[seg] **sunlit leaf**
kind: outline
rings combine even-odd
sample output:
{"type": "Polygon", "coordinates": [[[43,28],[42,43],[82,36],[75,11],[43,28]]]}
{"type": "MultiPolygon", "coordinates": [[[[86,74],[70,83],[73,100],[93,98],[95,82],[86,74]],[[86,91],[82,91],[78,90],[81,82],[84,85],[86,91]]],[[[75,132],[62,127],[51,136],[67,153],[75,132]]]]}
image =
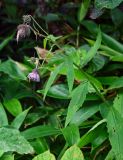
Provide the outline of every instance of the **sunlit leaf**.
{"type": "Polygon", "coordinates": [[[33,150],[33,149],[29,143],[30,142],[27,142],[25,138],[22,136],[21,135],[19,131],[15,129],[11,128],[7,128],[3,127],[1,128],[0,129],[0,150],[3,150],[5,152],[10,152],[8,151],[16,152],[20,154],[26,154],[35,152],[33,150]]]}
{"type": "Polygon", "coordinates": [[[81,150],[79,149],[80,148],[75,145],[73,146],[66,150],[66,151],[61,159],[62,160],[84,160],[84,157],[81,150]]]}
{"type": "Polygon", "coordinates": [[[40,154],[32,159],[33,160],[55,160],[55,156],[48,151],[47,151],[43,153],[41,154],[40,154]]]}
{"type": "Polygon", "coordinates": [[[20,101],[14,98],[13,99],[7,100],[4,101],[4,105],[7,110],[14,116],[16,116],[22,112],[22,107],[20,102],[18,102],[20,101]]]}

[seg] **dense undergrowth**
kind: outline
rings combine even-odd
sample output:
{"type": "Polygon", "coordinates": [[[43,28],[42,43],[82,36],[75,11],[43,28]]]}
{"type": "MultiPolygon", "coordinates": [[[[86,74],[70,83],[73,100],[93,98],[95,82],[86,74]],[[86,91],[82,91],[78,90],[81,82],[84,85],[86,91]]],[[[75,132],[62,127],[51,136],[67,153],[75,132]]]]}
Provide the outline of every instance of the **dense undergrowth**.
{"type": "Polygon", "coordinates": [[[24,0],[5,0],[0,2],[0,56],[1,60],[0,65],[0,160],[92,160],[123,160],[123,67],[123,9],[122,0],[82,0],[84,1],[76,0],[71,1],[57,0],[39,0],[35,1],[31,0],[28,1],[24,0]]]}

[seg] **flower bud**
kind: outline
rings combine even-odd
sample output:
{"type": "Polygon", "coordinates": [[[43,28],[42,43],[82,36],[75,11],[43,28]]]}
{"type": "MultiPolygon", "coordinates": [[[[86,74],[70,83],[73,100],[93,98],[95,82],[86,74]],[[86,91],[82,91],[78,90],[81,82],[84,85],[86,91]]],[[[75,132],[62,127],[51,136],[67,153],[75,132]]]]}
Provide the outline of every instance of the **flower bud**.
{"type": "Polygon", "coordinates": [[[29,80],[29,81],[40,82],[40,76],[37,69],[34,69],[31,73],[30,72],[28,76],[27,76],[29,80]]]}

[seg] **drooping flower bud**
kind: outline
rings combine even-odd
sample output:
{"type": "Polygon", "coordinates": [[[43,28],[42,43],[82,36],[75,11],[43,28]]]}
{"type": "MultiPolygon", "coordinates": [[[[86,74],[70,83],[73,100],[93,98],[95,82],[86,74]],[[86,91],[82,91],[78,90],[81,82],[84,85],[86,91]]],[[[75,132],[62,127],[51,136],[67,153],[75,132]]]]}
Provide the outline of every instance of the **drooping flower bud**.
{"type": "Polygon", "coordinates": [[[30,72],[28,76],[27,76],[29,80],[29,81],[40,82],[40,76],[37,69],[34,69],[31,73],[30,72]]]}
{"type": "Polygon", "coordinates": [[[30,26],[26,24],[20,24],[17,28],[17,34],[16,38],[17,42],[21,39],[26,37],[29,36],[31,31],[30,30],[30,26]]]}

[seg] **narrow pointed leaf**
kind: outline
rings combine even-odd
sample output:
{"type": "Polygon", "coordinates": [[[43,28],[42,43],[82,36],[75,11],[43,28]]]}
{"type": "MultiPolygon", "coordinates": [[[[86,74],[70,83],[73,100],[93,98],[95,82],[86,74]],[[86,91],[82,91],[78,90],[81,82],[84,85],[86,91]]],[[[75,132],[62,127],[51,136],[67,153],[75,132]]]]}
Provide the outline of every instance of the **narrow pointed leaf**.
{"type": "Polygon", "coordinates": [[[45,99],[46,96],[48,91],[56,78],[56,77],[62,68],[63,67],[63,63],[61,64],[55,68],[56,69],[52,72],[51,73],[51,74],[48,80],[44,91],[44,95],[43,99],[45,99]]]}
{"type": "Polygon", "coordinates": [[[101,38],[101,33],[100,29],[99,29],[96,41],[95,40],[94,46],[92,46],[90,50],[89,50],[87,54],[84,58],[83,61],[82,66],[86,65],[96,54],[98,49],[100,48],[101,42],[102,36],[101,38]]]}
{"type": "Polygon", "coordinates": [[[14,128],[19,129],[22,124],[24,120],[27,115],[28,111],[32,108],[31,107],[21,113],[17,116],[16,117],[13,121],[12,120],[11,126],[16,127],[14,128]]]}
{"type": "Polygon", "coordinates": [[[100,133],[101,135],[101,133],[104,129],[104,125],[101,124],[103,124],[107,121],[104,119],[100,121],[89,130],[86,134],[81,137],[79,143],[78,141],[78,146],[81,148],[86,145],[90,143],[95,139],[97,138],[100,133]]]}
{"type": "Polygon", "coordinates": [[[66,119],[65,126],[67,126],[69,122],[70,122],[77,111],[82,105],[84,102],[86,98],[86,94],[88,93],[88,82],[86,81],[87,82],[82,82],[73,92],[71,100],[68,107],[68,110],[66,119]]]}
{"type": "Polygon", "coordinates": [[[27,139],[32,139],[42,137],[54,135],[58,135],[62,133],[61,132],[60,129],[55,128],[51,126],[47,126],[43,125],[45,126],[39,126],[31,128],[28,129],[20,133],[27,139]]]}
{"type": "Polygon", "coordinates": [[[78,13],[78,19],[79,23],[83,20],[87,13],[89,7],[90,1],[91,0],[83,0],[81,3],[78,13]]]}

